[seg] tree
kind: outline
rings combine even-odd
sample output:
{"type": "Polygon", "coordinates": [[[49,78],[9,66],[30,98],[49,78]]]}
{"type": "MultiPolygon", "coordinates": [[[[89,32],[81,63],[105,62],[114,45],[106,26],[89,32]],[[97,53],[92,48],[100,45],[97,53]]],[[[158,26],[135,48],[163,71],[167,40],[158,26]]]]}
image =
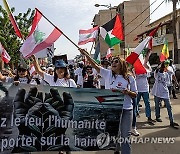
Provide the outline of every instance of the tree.
{"type": "MultiPolygon", "coordinates": [[[[9,19],[9,17],[6,11],[0,5],[0,41],[4,47],[11,57],[10,65],[11,64],[18,64],[18,63],[20,59],[20,54],[19,50],[23,42],[22,41],[22,40],[17,37],[15,33],[12,25],[9,19]]],[[[16,17],[15,15],[15,19],[24,38],[26,38],[29,32],[29,29],[32,24],[32,22],[35,10],[31,11],[31,9],[29,8],[26,13],[19,13],[16,17]]],[[[11,11],[14,12],[15,10],[15,8],[11,8],[11,11]]]]}
{"type": "Polygon", "coordinates": [[[178,2],[179,4],[180,0],[166,0],[166,2],[172,2],[173,4],[173,12],[172,25],[173,33],[174,47],[174,63],[177,63],[175,64],[179,63],[180,65],[180,54],[178,50],[177,35],[176,30],[177,16],[177,11],[176,13],[177,7],[176,8],[177,4],[178,2]]]}

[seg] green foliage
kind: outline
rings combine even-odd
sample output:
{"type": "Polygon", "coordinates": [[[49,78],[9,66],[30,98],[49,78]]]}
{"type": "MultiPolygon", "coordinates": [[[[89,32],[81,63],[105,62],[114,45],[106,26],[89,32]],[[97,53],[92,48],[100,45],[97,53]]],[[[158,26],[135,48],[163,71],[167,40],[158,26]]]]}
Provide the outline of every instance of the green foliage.
{"type": "MultiPolygon", "coordinates": [[[[13,27],[11,23],[8,15],[6,11],[0,5],[0,41],[4,47],[11,57],[11,64],[17,64],[20,60],[20,53],[19,51],[21,46],[23,42],[21,39],[17,37],[14,31],[13,27]]],[[[20,13],[16,16],[14,16],[15,20],[18,25],[21,32],[25,39],[27,37],[29,33],[29,29],[32,24],[32,22],[35,11],[29,8],[26,13],[20,13]]],[[[14,6],[11,10],[13,13],[15,10],[14,6]]]]}

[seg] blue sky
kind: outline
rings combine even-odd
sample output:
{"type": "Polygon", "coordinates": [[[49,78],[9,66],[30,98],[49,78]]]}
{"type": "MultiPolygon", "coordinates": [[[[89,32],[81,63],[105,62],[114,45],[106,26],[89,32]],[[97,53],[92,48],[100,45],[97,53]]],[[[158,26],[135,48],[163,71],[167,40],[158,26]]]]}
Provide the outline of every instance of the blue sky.
{"type": "MultiPolygon", "coordinates": [[[[15,7],[16,9],[15,14],[18,14],[20,12],[26,12],[28,8],[32,8],[33,9],[37,7],[45,16],[65,33],[71,39],[76,43],[78,43],[79,35],[78,33],[79,29],[88,29],[92,27],[91,23],[93,18],[96,13],[98,13],[99,9],[107,9],[103,7],[96,8],[94,5],[97,4],[95,3],[108,5],[111,4],[112,6],[116,6],[120,3],[124,1],[122,0],[8,0],[10,7],[15,7]]],[[[55,54],[66,54],[68,55],[68,59],[71,59],[75,57],[79,52],[75,46],[71,43],[63,36],[61,36],[55,43],[55,47],[57,48],[55,54]]],[[[163,16],[168,13],[170,13],[172,9],[172,5],[164,3],[151,17],[151,22],[163,16]]],[[[157,0],[153,6],[151,7],[151,11],[155,9],[163,0],[157,0]]],[[[92,43],[89,43],[89,44],[81,46],[83,48],[87,48],[85,49],[90,50],[92,43]]],[[[151,3],[156,0],[150,0],[150,4],[151,3]]],[[[1,0],[0,5],[2,5],[2,0],[1,0]]]]}

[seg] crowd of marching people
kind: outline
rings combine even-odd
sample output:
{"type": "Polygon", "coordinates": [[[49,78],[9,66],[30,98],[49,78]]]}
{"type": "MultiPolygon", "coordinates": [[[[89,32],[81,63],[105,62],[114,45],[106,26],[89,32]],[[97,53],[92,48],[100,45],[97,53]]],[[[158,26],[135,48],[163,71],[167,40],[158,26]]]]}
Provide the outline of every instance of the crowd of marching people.
{"type": "MultiPolygon", "coordinates": [[[[133,67],[128,65],[126,61],[122,58],[118,57],[111,57],[111,59],[102,58],[101,64],[97,64],[88,54],[84,49],[80,49],[81,54],[85,56],[87,60],[86,65],[83,60],[75,64],[67,64],[61,59],[55,61],[54,65],[46,66],[40,66],[36,57],[32,55],[31,60],[35,68],[35,72],[31,75],[27,66],[23,65],[19,65],[15,71],[16,72],[6,70],[6,75],[0,74],[0,78],[1,82],[15,83],[13,84],[17,85],[20,83],[24,83],[33,85],[37,85],[42,84],[42,85],[59,86],[65,87],[84,88],[88,88],[109,89],[123,93],[125,95],[124,99],[123,112],[121,119],[120,133],[122,138],[130,138],[130,135],[138,136],[140,135],[137,129],[136,123],[136,119],[139,115],[141,105],[140,102],[142,96],[145,108],[145,115],[147,118],[147,122],[154,125],[156,121],[157,122],[162,122],[160,112],[160,108],[163,101],[168,113],[169,118],[170,122],[170,126],[174,128],[178,128],[178,124],[174,122],[173,113],[170,101],[171,98],[177,99],[174,88],[179,86],[177,80],[175,76],[175,68],[172,60],[167,60],[159,64],[157,68],[154,73],[155,82],[152,89],[151,88],[151,93],[154,97],[155,107],[155,120],[152,119],[151,108],[152,102],[150,102],[150,95],[148,79],[148,73],[138,75],[133,72],[133,67]],[[172,93],[173,97],[170,97],[172,93]]],[[[122,154],[129,154],[131,150],[130,143],[122,143],[122,154]]],[[[116,149],[116,153],[118,153],[119,149],[116,149]]]]}

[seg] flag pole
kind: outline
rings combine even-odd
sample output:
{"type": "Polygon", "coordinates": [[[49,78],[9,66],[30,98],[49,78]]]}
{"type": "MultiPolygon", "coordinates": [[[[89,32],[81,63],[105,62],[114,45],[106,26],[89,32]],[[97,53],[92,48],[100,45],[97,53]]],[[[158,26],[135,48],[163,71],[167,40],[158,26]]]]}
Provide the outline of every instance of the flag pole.
{"type": "Polygon", "coordinates": [[[90,50],[90,55],[91,55],[93,47],[95,44],[95,42],[93,42],[93,43],[90,50]]]}
{"type": "Polygon", "coordinates": [[[78,45],[75,43],[65,34],[56,26],[45,16],[40,12],[42,11],[40,11],[36,8],[35,8],[42,16],[56,28],[57,28],[57,30],[61,32],[67,39],[79,49],[80,49],[78,45]]]}

